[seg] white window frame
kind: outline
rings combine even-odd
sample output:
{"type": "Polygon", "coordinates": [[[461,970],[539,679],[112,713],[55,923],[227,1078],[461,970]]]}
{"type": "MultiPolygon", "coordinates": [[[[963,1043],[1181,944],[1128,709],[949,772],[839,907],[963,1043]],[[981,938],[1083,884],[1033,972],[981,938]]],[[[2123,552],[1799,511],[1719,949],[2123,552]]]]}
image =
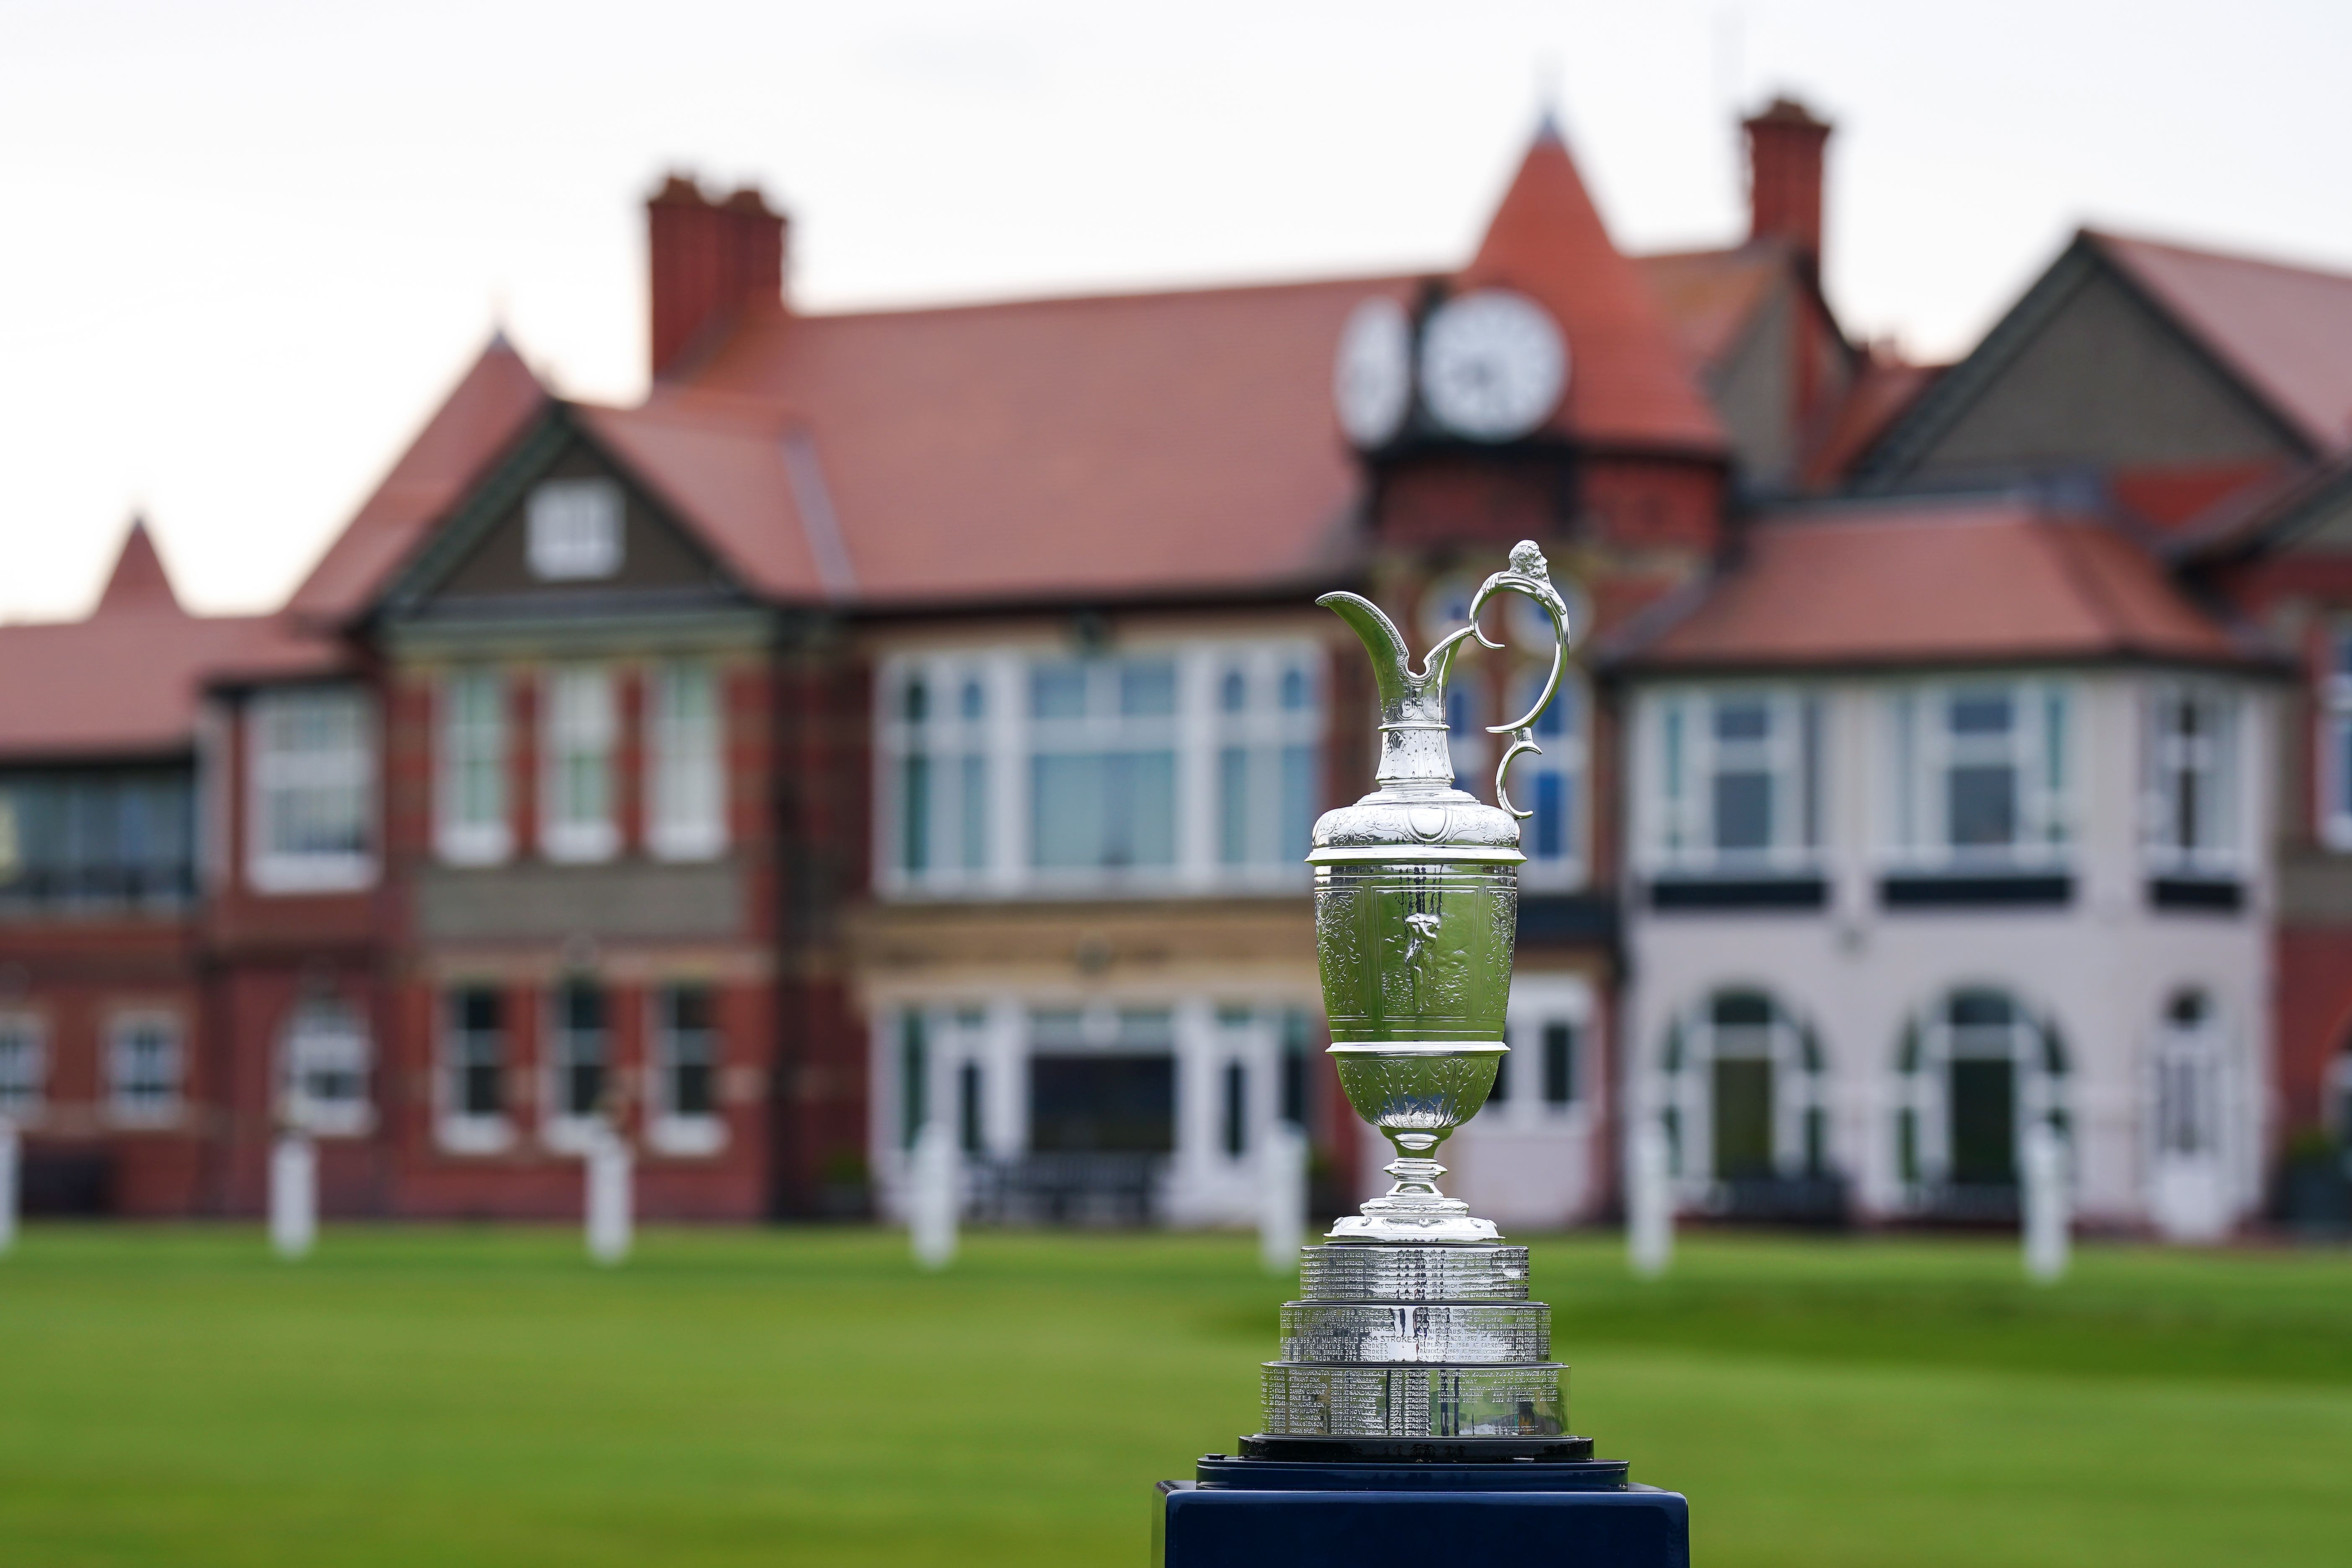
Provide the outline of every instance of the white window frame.
{"type": "Polygon", "coordinates": [[[488,1155],[505,1152],[516,1142],[512,1092],[520,1080],[514,1070],[515,1033],[511,1013],[512,997],[505,986],[488,980],[458,981],[442,986],[435,996],[436,1051],[436,1141],[446,1152],[470,1155],[488,1155]],[[467,1065],[460,1055],[461,1033],[458,999],[464,993],[488,990],[499,997],[499,1053],[496,1067],[500,1087],[500,1110],[488,1113],[468,1112],[464,1106],[462,1079],[467,1065]]]}
{"type": "Polygon", "coordinates": [[[2151,873],[2161,876],[2235,877],[2245,871],[2248,826],[2244,820],[2241,766],[2243,705],[2236,691],[2217,682],[2185,680],[2159,682],[2150,688],[2143,709],[2144,737],[2143,852],[2151,873]],[[2193,773],[2202,781],[2197,822],[2189,825],[2189,843],[2182,842],[2177,786],[2184,773],[2193,773]],[[2170,721],[2182,708],[2192,705],[2201,714],[2199,734],[2185,737],[2170,721]]]}
{"type": "Polygon", "coordinates": [[[670,661],[649,666],[646,681],[646,742],[644,761],[647,850],[654,858],[668,861],[709,860],[722,855],[728,844],[727,738],[724,670],[707,661],[670,661]],[[678,698],[688,683],[699,684],[706,700],[703,712],[684,711],[678,698]]]}
{"type": "Polygon", "coordinates": [[[1715,1062],[1718,1059],[1761,1059],[1770,1063],[1772,1073],[1771,1137],[1773,1173],[1782,1179],[1804,1177],[1808,1173],[1811,1123],[1820,1127],[1822,1174],[1839,1170],[1835,1120],[1830,1113],[1830,1089],[1833,1069],[1812,1021],[1795,1008],[1783,990],[1762,981],[1727,979],[1706,988],[1668,1026],[1681,1036],[1681,1060],[1674,1071],[1667,1071],[1665,1043],[1661,1041],[1652,1097],[1662,1116],[1669,1108],[1675,1114],[1669,1135],[1669,1156],[1679,1201],[1696,1205],[1710,1204],[1728,1195],[1724,1178],[1715,1170],[1715,1062]],[[1763,1025],[1721,1025],[1715,1020],[1718,999],[1734,994],[1760,996],[1768,1005],[1763,1025]]]}
{"type": "Polygon", "coordinates": [[[452,865],[487,865],[505,862],[513,853],[510,766],[509,689],[504,672],[489,666],[453,669],[443,676],[436,689],[436,844],[440,859],[452,865]],[[487,767],[493,809],[486,818],[476,820],[462,816],[469,771],[487,767]],[[487,692],[489,699],[487,712],[468,713],[467,696],[487,692]]]}
{"type": "Polygon", "coordinates": [[[1472,1125],[1496,1131],[1541,1131],[1588,1127],[1598,1104],[1601,1054],[1597,1036],[1599,1014],[1591,984],[1582,976],[1553,973],[1515,976],[1507,1013],[1505,1041],[1507,1046],[1507,1092],[1504,1100],[1488,1102],[1472,1125]],[[1555,1024],[1570,1030],[1570,1098],[1560,1103],[1545,1098],[1545,1034],[1555,1024]]]}
{"type": "Polygon", "coordinates": [[[1729,684],[1655,689],[1643,704],[1640,742],[1647,784],[1636,802],[1639,868],[1649,876],[1784,876],[1814,873],[1821,868],[1829,706],[1819,692],[1788,685],[1729,684]],[[1715,814],[1715,781],[1718,773],[1736,763],[1741,772],[1764,772],[1772,780],[1770,841],[1759,847],[1719,848],[1715,814]],[[1770,717],[1762,741],[1721,742],[1717,736],[1717,709],[1730,703],[1761,703],[1770,717]]]}
{"type": "Polygon", "coordinates": [[[541,681],[540,851],[546,859],[560,863],[595,863],[614,859],[620,848],[617,790],[621,722],[614,671],[599,664],[551,666],[541,681]],[[573,755],[594,755],[602,765],[602,816],[571,816],[565,773],[573,755]]]}
{"type": "MultiPolygon", "coordinates": [[[[1522,752],[1512,763],[1505,785],[1514,806],[1521,810],[1535,810],[1545,777],[1559,778],[1565,803],[1565,820],[1561,825],[1561,853],[1555,858],[1538,855],[1538,821],[1532,816],[1520,822],[1520,848],[1528,857],[1518,871],[1521,887],[1539,890],[1566,890],[1584,887],[1590,879],[1589,834],[1591,818],[1590,731],[1591,714],[1590,689],[1579,666],[1569,665],[1545,717],[1560,716],[1560,733],[1535,736],[1542,753],[1522,752]]],[[[1550,669],[1548,663],[1528,668],[1517,675],[1509,718],[1523,714],[1539,694],[1550,669]]]]}
{"type": "Polygon", "coordinates": [[[256,694],[247,710],[247,880],[256,890],[267,894],[293,894],[361,890],[373,885],[376,877],[376,765],[379,748],[373,705],[364,689],[354,686],[287,688],[256,694]],[[272,847],[273,801],[284,791],[352,791],[357,802],[359,847],[347,851],[284,851],[272,847]],[[352,723],[351,747],[339,752],[278,752],[272,745],[278,720],[305,705],[348,704],[352,723]]]}
{"type": "Polygon", "coordinates": [[[875,692],[874,858],[877,889],[885,899],[1045,897],[1113,898],[1293,890],[1308,885],[1305,866],[1259,859],[1229,864],[1223,860],[1219,815],[1219,758],[1229,739],[1245,745],[1306,745],[1313,763],[1310,808],[1320,808],[1328,656],[1322,644],[1306,637],[1201,638],[1123,645],[1103,661],[1171,659],[1176,669],[1176,711],[1148,722],[1161,727],[1175,755],[1172,864],[1114,868],[1040,868],[1034,865],[1031,826],[1034,757],[1055,742],[1124,747],[1147,722],[1096,713],[1084,720],[1038,721],[1030,714],[1032,672],[1076,658],[1066,646],[1035,644],[910,650],[881,660],[875,692]],[[906,864],[907,762],[916,754],[929,758],[933,800],[949,800],[954,822],[932,822],[932,854],[919,869],[906,864]],[[967,764],[978,772],[983,799],[971,812],[986,840],[976,864],[966,864],[960,835],[960,797],[937,787],[943,775],[961,781],[967,764]],[[1236,668],[1256,674],[1258,689],[1276,692],[1273,712],[1245,713],[1229,724],[1219,702],[1223,673],[1236,668]],[[1279,710],[1280,670],[1298,668],[1309,689],[1306,711],[1279,710]],[[919,674],[931,692],[927,717],[918,724],[905,717],[906,686],[919,674]],[[966,721],[959,710],[965,683],[975,682],[982,695],[982,717],[966,721]]]}
{"type": "Polygon", "coordinates": [[[625,546],[625,500],[618,484],[606,478],[572,478],[543,480],[530,493],[526,505],[527,561],[533,576],[544,582],[593,581],[612,578],[622,569],[625,546]]]}
{"type": "Polygon", "coordinates": [[[289,1013],[279,1044],[280,1103],[288,1124],[314,1137],[361,1137],[373,1131],[376,1120],[373,1091],[373,1050],[364,1010],[343,997],[311,997],[299,1002],[289,1013]],[[348,1073],[357,1078],[358,1094],[350,1098],[321,1099],[310,1093],[312,1077],[322,1070],[348,1073]]]}
{"type": "Polygon", "coordinates": [[[2319,766],[2315,771],[2323,796],[2317,815],[2320,837],[2327,848],[2352,852],[2352,616],[2335,621],[2327,635],[2329,664],[2316,689],[2319,766]]]}
{"type": "Polygon", "coordinates": [[[2073,864],[2083,742],[2083,698],[2075,684],[2061,678],[1991,675],[1906,684],[1889,692],[1886,709],[1892,764],[1888,771],[1893,796],[1887,859],[1898,868],[1941,872],[1987,872],[2063,869],[2073,864]],[[2007,846],[1955,846],[1948,841],[1948,773],[1971,762],[2007,765],[2015,770],[2014,837],[2007,846]],[[1955,737],[1948,719],[1954,699],[1995,691],[2009,697],[2013,721],[1999,743],[1987,737],[1955,737]],[[2053,713],[2057,749],[2052,755],[2053,713]]]}
{"type": "Polygon", "coordinates": [[[1210,757],[1214,799],[1210,803],[1216,879],[1228,885],[1291,889],[1307,884],[1307,839],[1322,795],[1322,657],[1312,645],[1266,643],[1232,646],[1209,658],[1209,721],[1213,732],[1210,757]],[[1290,771],[1303,754],[1306,819],[1289,826],[1281,821],[1290,771]],[[1229,793],[1237,782],[1244,800],[1240,855],[1233,858],[1226,809],[1229,793]],[[1285,705],[1286,688],[1294,679],[1303,684],[1303,703],[1285,705]],[[1228,684],[1237,680],[1244,700],[1239,709],[1227,708],[1228,684]]]}
{"type": "Polygon", "coordinates": [[[725,1033],[719,1008],[722,992],[716,984],[699,980],[673,980],[650,989],[646,996],[646,1038],[649,1046],[644,1067],[646,1145],[655,1152],[672,1157],[710,1157],[726,1147],[728,1129],[724,1107],[728,1068],[725,1033]],[[706,1113],[681,1113],[676,1107],[673,1073],[677,1064],[677,1033],[668,1016],[667,999],[673,993],[697,989],[710,995],[713,1013],[709,1037],[711,1109],[706,1113]]]}
{"type": "Polygon", "coordinates": [[[184,1020],[176,1011],[157,1007],[120,1009],[109,1017],[106,1029],[107,1104],[110,1121],[123,1127],[166,1127],[179,1121],[186,1101],[187,1055],[184,1020]],[[139,1079],[133,1059],[138,1034],[153,1029],[162,1040],[159,1058],[167,1068],[159,1077],[168,1085],[163,1094],[134,1098],[128,1092],[139,1079]]]}
{"type": "Polygon", "coordinates": [[[26,1011],[0,1012],[0,1120],[23,1125],[38,1121],[46,1109],[48,1068],[48,1033],[47,1018],[39,1013],[26,1011]]]}

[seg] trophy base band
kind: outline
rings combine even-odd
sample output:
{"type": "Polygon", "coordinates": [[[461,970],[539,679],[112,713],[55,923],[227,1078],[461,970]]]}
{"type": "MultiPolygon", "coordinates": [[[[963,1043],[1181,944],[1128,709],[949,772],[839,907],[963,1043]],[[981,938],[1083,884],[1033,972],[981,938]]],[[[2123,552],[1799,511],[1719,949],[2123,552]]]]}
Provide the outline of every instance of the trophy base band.
{"type": "MultiPolygon", "coordinates": [[[[1213,1461],[1233,1466],[1241,1461],[1280,1461],[1315,1465],[1349,1464],[1414,1465],[1514,1464],[1601,1466],[1612,1469],[1614,1481],[1625,1479],[1627,1463],[1592,1459],[1593,1439],[1575,1436],[1533,1437],[1349,1437],[1260,1434],[1239,1439],[1239,1462],[1211,1456],[1202,1461],[1203,1474],[1213,1461]]],[[[1263,1471],[1253,1468],[1234,1469],[1234,1485],[1245,1484],[1241,1478],[1263,1471]]]]}
{"type": "Polygon", "coordinates": [[[1690,1568],[1688,1508],[1683,1495],[1650,1487],[1614,1479],[1574,1476],[1583,1465],[1526,1463],[1387,1466],[1297,1464],[1213,1457],[1201,1462],[1201,1479],[1159,1482],[1153,1502],[1153,1568],[1360,1568],[1367,1563],[1448,1563],[1471,1555],[1481,1561],[1573,1563],[1581,1568],[1690,1568]]]}

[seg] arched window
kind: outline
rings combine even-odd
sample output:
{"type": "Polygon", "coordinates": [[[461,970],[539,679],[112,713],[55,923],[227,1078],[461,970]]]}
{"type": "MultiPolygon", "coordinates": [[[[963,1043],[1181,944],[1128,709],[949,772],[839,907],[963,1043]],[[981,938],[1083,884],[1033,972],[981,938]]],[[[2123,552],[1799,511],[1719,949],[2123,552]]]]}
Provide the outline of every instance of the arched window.
{"type": "Polygon", "coordinates": [[[2063,1092],[2069,1062],[2056,1026],[1998,986],[1963,986],[1948,992],[1907,1026],[1897,1048],[1898,1105],[1895,1130],[1898,1169],[1916,1203],[1962,1216],[1999,1217],[2014,1211],[2022,1134],[2037,1119],[2064,1136],[2068,1123],[2063,1092]]]}
{"type": "Polygon", "coordinates": [[[1822,1058],[1816,1036],[1773,996],[1762,989],[1739,987],[1717,990],[1669,1027],[1662,1057],[1661,1113],[1668,1139],[1670,1164],[1691,1200],[1718,1204],[1731,1200],[1731,1184],[1823,1176],[1830,1171],[1822,1058]]]}

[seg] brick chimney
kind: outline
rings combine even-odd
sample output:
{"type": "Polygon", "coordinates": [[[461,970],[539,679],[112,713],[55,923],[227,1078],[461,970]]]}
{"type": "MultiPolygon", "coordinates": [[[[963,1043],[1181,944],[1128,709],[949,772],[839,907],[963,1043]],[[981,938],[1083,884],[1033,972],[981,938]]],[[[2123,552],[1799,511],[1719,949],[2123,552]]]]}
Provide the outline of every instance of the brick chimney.
{"type": "Polygon", "coordinates": [[[719,201],[709,199],[690,176],[674,173],[646,202],[650,284],[650,369],[656,379],[671,373],[689,352],[716,336],[742,307],[756,300],[782,300],[786,219],[770,209],[757,186],[746,186],[719,201]]]}
{"type": "Polygon", "coordinates": [[[1783,238],[1818,266],[1822,243],[1824,147],[1832,129],[1794,99],[1777,98],[1768,108],[1745,121],[1749,159],[1751,218],[1750,239],[1783,238]]]}

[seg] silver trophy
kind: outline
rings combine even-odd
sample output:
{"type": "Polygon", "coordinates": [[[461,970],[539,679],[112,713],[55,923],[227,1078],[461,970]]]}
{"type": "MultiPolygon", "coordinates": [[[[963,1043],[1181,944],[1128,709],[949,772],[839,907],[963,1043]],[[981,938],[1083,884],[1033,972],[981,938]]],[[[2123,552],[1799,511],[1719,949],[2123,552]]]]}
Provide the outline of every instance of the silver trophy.
{"type": "Polygon", "coordinates": [[[1302,1296],[1282,1310],[1282,1359],[1265,1364],[1263,1431],[1242,1443],[1244,1458],[1333,1459],[1590,1458],[1590,1441],[1568,1436],[1562,1366],[1550,1360],[1549,1308],[1528,1299],[1528,1250],[1500,1244],[1498,1228],[1438,1190],[1437,1148],[1486,1101],[1502,1056],[1516,934],[1519,813],[1504,792],[1509,762],[1535,747],[1530,728],[1559,689],[1570,641],[1567,610],[1536,544],[1523,541],[1471,600],[1468,624],[1440,639],[1416,670],[1395,625],[1366,598],[1339,592],[1319,599],[1355,629],[1372,658],[1382,716],[1376,791],[1318,819],[1312,837],[1318,953],[1336,1068],[1351,1106],[1395,1146],[1394,1186],[1302,1251],[1302,1296]],[[1470,641],[1500,651],[1478,626],[1479,612],[1506,589],[1526,595],[1548,615],[1555,636],[1549,679],[1529,712],[1490,731],[1511,737],[1496,774],[1496,806],[1456,788],[1446,739],[1445,685],[1455,655],[1470,641]]]}

